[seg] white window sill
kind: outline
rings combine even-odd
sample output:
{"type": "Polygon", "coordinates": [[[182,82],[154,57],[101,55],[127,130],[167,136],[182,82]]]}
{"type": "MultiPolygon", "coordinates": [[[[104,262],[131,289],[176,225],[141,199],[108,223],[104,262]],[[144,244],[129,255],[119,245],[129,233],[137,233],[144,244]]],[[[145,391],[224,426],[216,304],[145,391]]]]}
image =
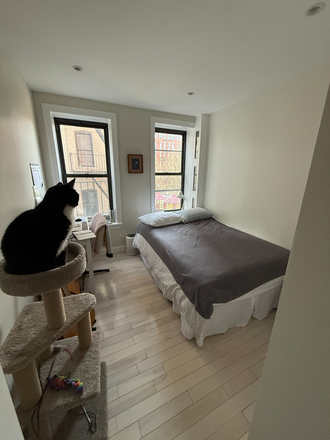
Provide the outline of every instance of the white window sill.
{"type": "Polygon", "coordinates": [[[108,225],[109,229],[120,229],[123,225],[123,223],[115,223],[117,222],[112,223],[108,222],[108,225]]]}

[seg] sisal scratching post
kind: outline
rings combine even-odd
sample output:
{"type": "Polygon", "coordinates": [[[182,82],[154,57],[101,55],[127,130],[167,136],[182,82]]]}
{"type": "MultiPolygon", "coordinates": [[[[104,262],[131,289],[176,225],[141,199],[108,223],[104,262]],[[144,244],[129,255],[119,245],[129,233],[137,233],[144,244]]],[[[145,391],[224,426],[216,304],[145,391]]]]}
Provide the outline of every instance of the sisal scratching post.
{"type": "Polygon", "coordinates": [[[79,343],[79,348],[83,350],[87,349],[91,346],[92,342],[92,333],[90,319],[90,313],[87,313],[77,324],[78,335],[79,343]]]}
{"type": "Polygon", "coordinates": [[[64,324],[66,320],[66,316],[63,302],[63,298],[61,289],[57,289],[47,293],[42,294],[42,298],[43,300],[45,313],[47,321],[47,327],[50,329],[56,329],[60,327],[64,324]]]}
{"type": "Polygon", "coordinates": [[[50,358],[53,353],[53,344],[51,344],[48,348],[41,353],[38,358],[40,362],[43,362],[50,358]]]}
{"type": "Polygon", "coordinates": [[[34,407],[38,402],[42,394],[41,388],[35,363],[35,361],[33,361],[21,370],[12,373],[22,409],[28,410],[34,407]]]}

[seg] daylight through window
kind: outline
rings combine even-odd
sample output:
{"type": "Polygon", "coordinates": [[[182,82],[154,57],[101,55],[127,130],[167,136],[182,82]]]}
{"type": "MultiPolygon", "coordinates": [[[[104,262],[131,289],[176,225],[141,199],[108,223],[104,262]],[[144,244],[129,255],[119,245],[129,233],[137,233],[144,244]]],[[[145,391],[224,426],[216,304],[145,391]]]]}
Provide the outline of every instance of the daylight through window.
{"type": "Polygon", "coordinates": [[[184,192],[185,149],[186,141],[186,132],[177,130],[159,128],[155,127],[155,210],[160,211],[179,210],[182,206],[182,199],[178,197],[180,191],[184,192]]]}
{"type": "Polygon", "coordinates": [[[76,191],[80,194],[79,204],[75,211],[76,217],[91,217],[96,213],[103,213],[108,219],[111,210],[113,210],[110,165],[108,125],[104,123],[83,121],[58,118],[54,118],[59,151],[63,183],[68,183],[72,178],[76,178],[75,187],[76,191]]]}

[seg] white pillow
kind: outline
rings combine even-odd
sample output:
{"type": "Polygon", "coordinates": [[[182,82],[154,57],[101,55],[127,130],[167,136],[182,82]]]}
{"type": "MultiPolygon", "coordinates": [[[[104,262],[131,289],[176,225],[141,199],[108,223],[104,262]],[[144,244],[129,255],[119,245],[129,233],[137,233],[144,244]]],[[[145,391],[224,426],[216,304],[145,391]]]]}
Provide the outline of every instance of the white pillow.
{"type": "Polygon", "coordinates": [[[157,213],[152,213],[148,214],[138,217],[140,221],[150,226],[157,227],[165,226],[182,222],[182,216],[174,212],[155,212],[157,213]]]}
{"type": "Polygon", "coordinates": [[[197,208],[192,208],[179,211],[178,210],[178,214],[182,216],[182,219],[183,223],[187,223],[200,220],[206,219],[212,217],[213,215],[211,212],[206,209],[199,207],[195,207],[197,208]]]}

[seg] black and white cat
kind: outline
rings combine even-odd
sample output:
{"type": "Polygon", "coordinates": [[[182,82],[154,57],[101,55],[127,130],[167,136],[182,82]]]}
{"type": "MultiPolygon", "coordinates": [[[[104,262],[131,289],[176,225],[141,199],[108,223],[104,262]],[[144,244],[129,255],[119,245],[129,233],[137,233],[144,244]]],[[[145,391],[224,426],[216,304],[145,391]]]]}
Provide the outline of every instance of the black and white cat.
{"type": "Polygon", "coordinates": [[[5,271],[10,274],[31,274],[50,270],[65,264],[65,250],[67,243],[68,237],[72,229],[74,220],[74,208],[78,205],[79,199],[79,195],[74,188],[75,179],[66,184],[59,183],[48,189],[42,202],[33,209],[24,212],[17,217],[13,221],[7,228],[1,242],[1,250],[5,259],[5,271]]]}

